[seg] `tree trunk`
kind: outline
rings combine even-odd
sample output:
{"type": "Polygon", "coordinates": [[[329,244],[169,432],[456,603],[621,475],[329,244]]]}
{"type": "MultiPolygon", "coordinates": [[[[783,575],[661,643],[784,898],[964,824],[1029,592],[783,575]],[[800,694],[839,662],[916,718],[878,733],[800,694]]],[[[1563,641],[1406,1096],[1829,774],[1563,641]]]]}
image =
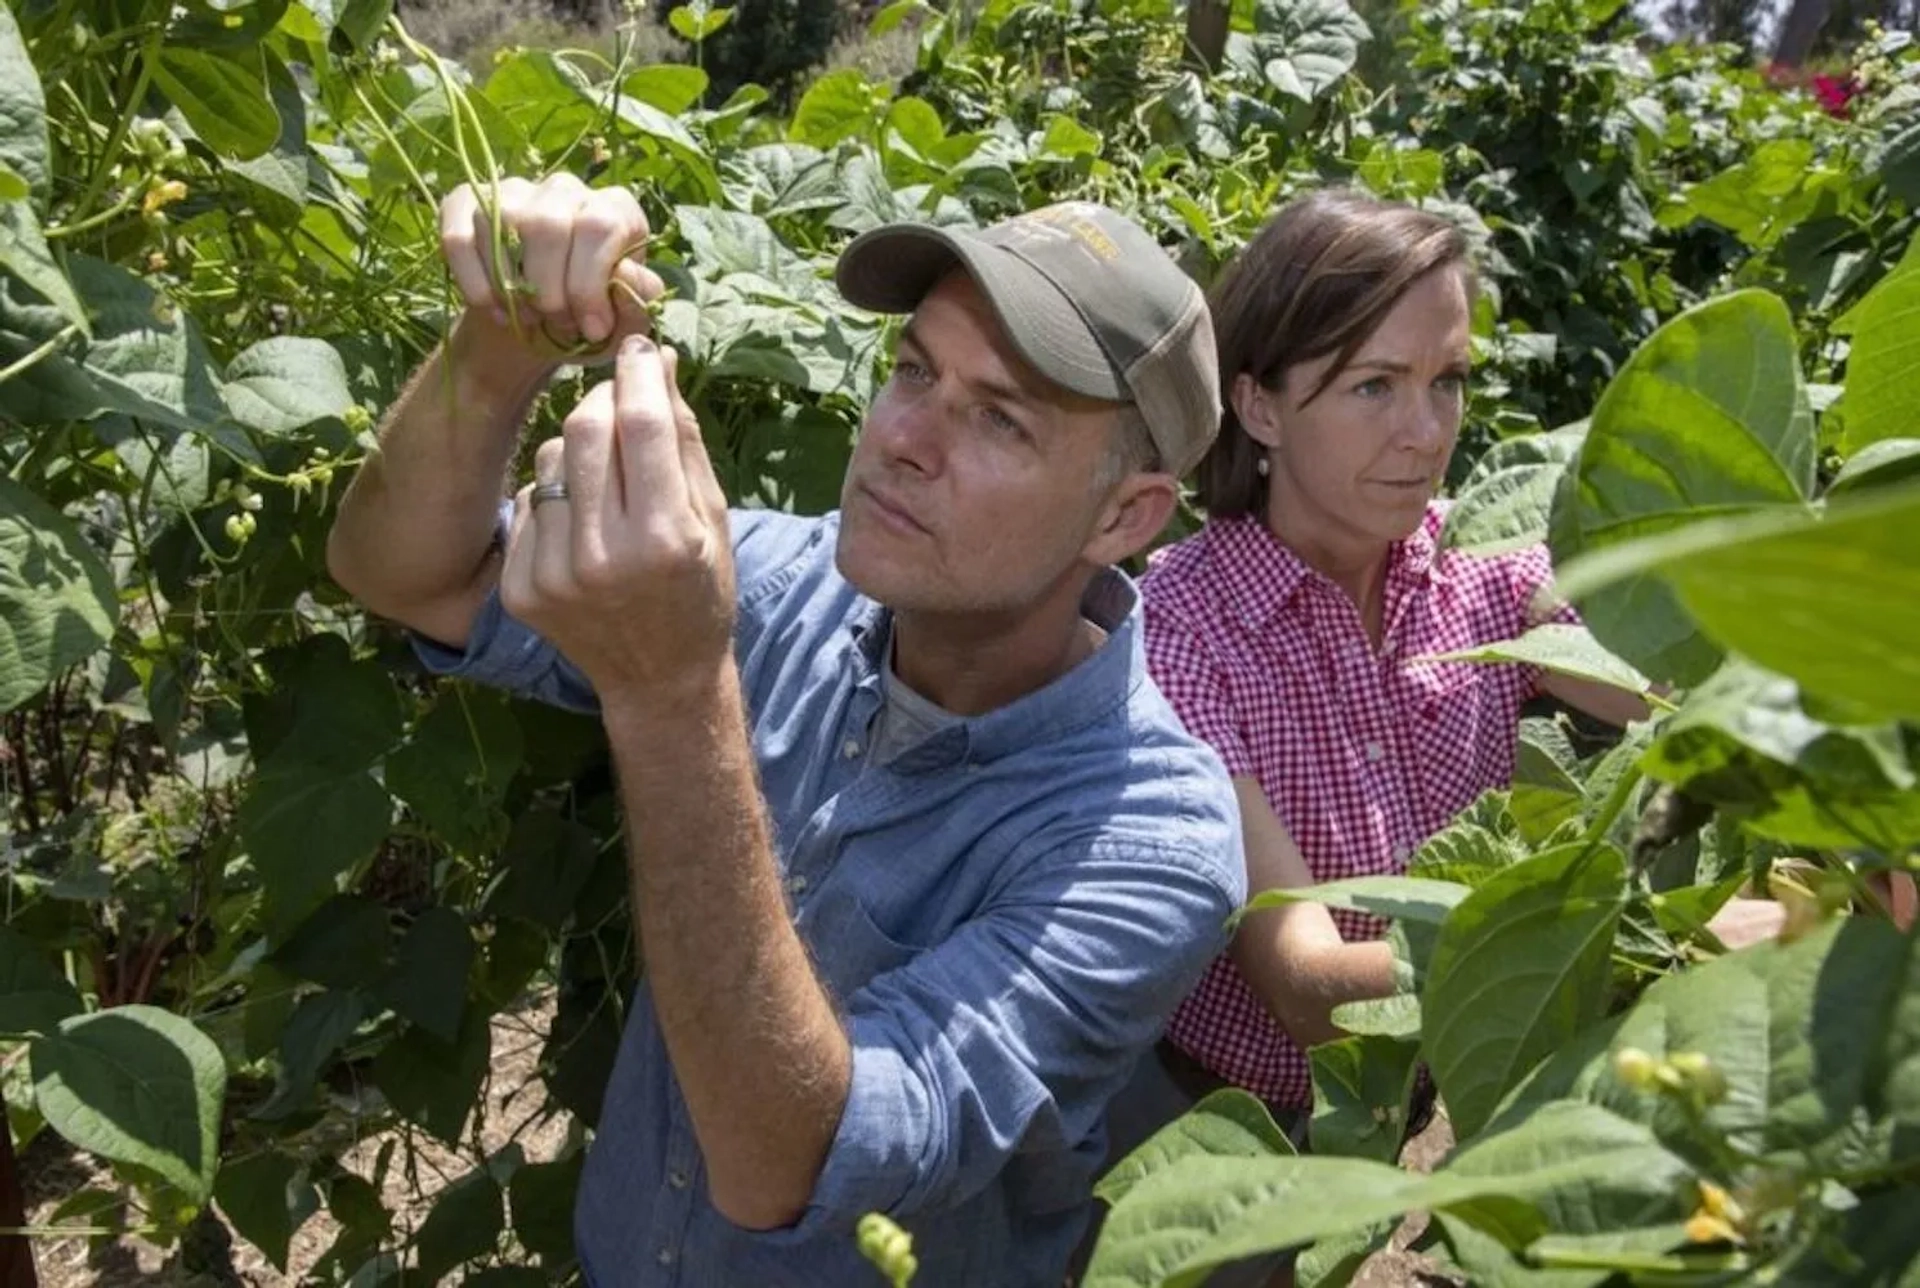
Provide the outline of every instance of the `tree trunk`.
{"type": "Polygon", "coordinates": [[[1187,62],[1210,74],[1219,71],[1230,26],[1231,0],[1189,0],[1185,40],[1187,62]]]}
{"type": "MultiPolygon", "coordinates": [[[[9,1129],[5,1121],[4,1111],[0,1111],[0,1228],[19,1229],[25,1227],[24,1195],[19,1177],[9,1129]]],[[[30,1242],[25,1235],[0,1235],[0,1288],[37,1288],[37,1279],[30,1242]]]]}
{"type": "Polygon", "coordinates": [[[1793,4],[1782,23],[1775,45],[1774,62],[1790,66],[1800,66],[1812,52],[1820,30],[1827,20],[1832,6],[1832,0],[1793,0],[1793,4]]]}

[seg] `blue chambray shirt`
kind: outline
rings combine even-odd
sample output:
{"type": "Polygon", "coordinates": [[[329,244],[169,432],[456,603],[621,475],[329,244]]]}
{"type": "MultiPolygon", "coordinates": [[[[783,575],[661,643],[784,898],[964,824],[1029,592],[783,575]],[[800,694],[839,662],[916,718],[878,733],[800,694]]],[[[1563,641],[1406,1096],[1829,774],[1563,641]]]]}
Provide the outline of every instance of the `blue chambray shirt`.
{"type": "MultiPolygon", "coordinates": [[[[701,1156],[644,981],[630,1013],[577,1200],[576,1239],[588,1282],[598,1288],[745,1288],[778,1284],[857,1288],[880,1280],[856,1250],[853,1228],[864,1212],[886,1211],[914,1234],[919,1288],[1057,1286],[1090,1213],[1089,1188],[1104,1159],[1103,1109],[1225,940],[1224,922],[1246,895],[1239,822],[1229,780],[1214,754],[1188,734],[1146,674],[1136,590],[1118,570],[1096,580],[1084,609],[1111,637],[1071,673],[997,711],[946,726],[882,767],[866,760],[868,729],[881,704],[885,611],[846,584],[833,563],[838,515],[812,520],[759,510],[732,514],[739,606],[736,646],[762,782],[795,923],[842,1014],[853,1052],[851,1093],[809,1208],[793,1228],[757,1233],[733,1225],[707,1201],[701,1156]]],[[[591,712],[591,688],[551,645],[503,613],[495,596],[477,618],[464,654],[416,639],[429,668],[591,712]]]]}

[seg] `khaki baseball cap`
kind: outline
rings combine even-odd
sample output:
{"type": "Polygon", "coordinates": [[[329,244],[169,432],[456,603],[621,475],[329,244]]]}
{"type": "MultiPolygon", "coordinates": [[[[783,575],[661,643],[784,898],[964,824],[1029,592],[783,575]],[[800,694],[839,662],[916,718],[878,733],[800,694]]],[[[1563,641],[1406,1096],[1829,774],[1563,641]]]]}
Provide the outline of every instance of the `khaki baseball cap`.
{"type": "Polygon", "coordinates": [[[909,313],[952,267],[964,267],[986,296],[1016,349],[1041,375],[1078,394],[1138,407],[1166,470],[1180,476],[1198,463],[1218,432],[1221,410],[1215,339],[1203,292],[1141,227],[1111,209],[1093,203],[1071,202],[1045,207],[978,230],[905,223],[873,228],[850,243],[838,261],[835,278],[843,296],[858,307],[885,313],[909,313]]]}

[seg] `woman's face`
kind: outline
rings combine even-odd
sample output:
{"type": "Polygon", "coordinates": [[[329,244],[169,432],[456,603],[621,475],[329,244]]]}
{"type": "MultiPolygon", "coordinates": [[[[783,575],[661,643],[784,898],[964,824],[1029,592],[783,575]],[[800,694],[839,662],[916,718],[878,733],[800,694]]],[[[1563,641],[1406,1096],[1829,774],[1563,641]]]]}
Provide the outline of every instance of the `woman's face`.
{"type": "Polygon", "coordinates": [[[1461,423],[1470,358],[1470,305],[1462,272],[1449,266],[1429,274],[1412,285],[1324,390],[1313,396],[1338,358],[1336,353],[1287,368],[1278,389],[1264,388],[1243,374],[1233,392],[1243,427],[1268,449],[1270,492],[1268,520],[1284,535],[1314,531],[1323,540],[1387,544],[1406,537],[1420,525],[1427,504],[1444,476],[1461,423]]]}

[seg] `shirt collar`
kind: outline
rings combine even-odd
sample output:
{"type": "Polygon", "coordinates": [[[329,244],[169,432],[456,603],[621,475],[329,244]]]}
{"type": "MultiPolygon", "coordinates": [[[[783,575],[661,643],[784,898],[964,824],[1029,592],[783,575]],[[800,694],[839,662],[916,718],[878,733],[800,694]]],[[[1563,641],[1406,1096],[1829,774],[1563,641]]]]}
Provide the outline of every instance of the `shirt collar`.
{"type": "MultiPolygon", "coordinates": [[[[1244,514],[1209,523],[1204,530],[1209,560],[1214,564],[1230,601],[1248,627],[1260,627],[1276,616],[1302,587],[1310,582],[1327,583],[1327,579],[1275,536],[1260,516],[1244,514]]],[[[1386,591],[1389,605],[1407,590],[1445,579],[1436,539],[1445,508],[1431,502],[1423,521],[1407,538],[1394,542],[1389,551],[1386,591]]]]}
{"type": "MultiPolygon", "coordinates": [[[[1106,568],[1094,577],[1082,599],[1081,614],[1107,632],[1107,639],[1076,667],[1035,691],[982,715],[960,718],[893,762],[892,767],[901,772],[918,772],[947,767],[962,761],[980,763],[1063,738],[1104,718],[1126,703],[1145,671],[1139,594],[1132,580],[1118,569],[1106,568]]],[[[852,620],[858,682],[876,681],[888,660],[881,654],[891,636],[891,611],[868,600],[852,620]]]]}

